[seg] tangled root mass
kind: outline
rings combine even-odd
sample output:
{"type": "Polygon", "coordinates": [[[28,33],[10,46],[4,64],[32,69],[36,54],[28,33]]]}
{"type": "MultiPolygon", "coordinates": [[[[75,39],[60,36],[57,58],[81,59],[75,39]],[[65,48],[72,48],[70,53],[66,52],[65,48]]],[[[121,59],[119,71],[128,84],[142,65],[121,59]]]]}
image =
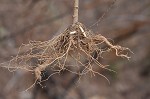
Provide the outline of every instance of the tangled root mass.
{"type": "Polygon", "coordinates": [[[115,51],[116,55],[117,56],[124,57],[128,59],[130,58],[127,54],[123,54],[124,51],[129,51],[129,49],[127,48],[122,47],[118,45],[114,45],[103,36],[101,34],[95,35],[82,24],[78,22],[74,25],[69,26],[65,31],[51,40],[42,42],[40,41],[30,41],[29,44],[24,44],[21,46],[17,56],[12,59],[9,63],[9,64],[8,68],[12,70],[21,69],[23,69],[34,73],[35,75],[36,80],[42,82],[41,80],[42,76],[41,72],[48,68],[54,71],[54,74],[65,70],[75,74],[82,75],[88,73],[92,73],[93,75],[97,74],[106,78],[107,80],[107,78],[98,72],[94,71],[93,66],[98,66],[103,69],[109,70],[110,71],[114,71],[109,69],[98,61],[101,57],[102,53],[106,53],[111,50],[115,51]]]}

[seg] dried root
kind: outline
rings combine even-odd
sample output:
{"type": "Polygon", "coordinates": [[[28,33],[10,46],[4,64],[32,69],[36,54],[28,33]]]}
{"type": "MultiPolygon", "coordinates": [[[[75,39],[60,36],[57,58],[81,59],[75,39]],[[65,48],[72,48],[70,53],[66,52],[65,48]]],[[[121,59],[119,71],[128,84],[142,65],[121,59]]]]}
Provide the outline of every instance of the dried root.
{"type": "Polygon", "coordinates": [[[42,42],[40,41],[30,41],[29,44],[21,46],[18,55],[11,60],[9,66],[6,68],[15,69],[24,69],[31,72],[34,72],[35,76],[35,78],[41,82],[42,78],[42,76],[41,72],[48,68],[52,70],[56,73],[58,73],[64,70],[66,70],[72,73],[78,74],[79,75],[83,75],[89,73],[93,74],[93,75],[97,74],[106,78],[107,80],[107,78],[98,72],[94,71],[93,66],[98,66],[101,68],[111,71],[114,71],[107,68],[107,67],[103,65],[99,62],[99,58],[101,58],[102,53],[107,53],[107,51],[114,50],[117,56],[123,57],[129,59],[128,54],[124,54],[122,53],[127,52],[131,51],[127,48],[122,47],[118,45],[114,45],[110,42],[103,36],[99,34],[95,35],[82,24],[78,22],[74,25],[72,25],[66,29],[63,33],[58,36],[57,36],[51,40],[42,42]],[[25,53],[21,53],[21,51],[23,52],[25,53]],[[82,72],[81,70],[82,67],[82,72]]]}

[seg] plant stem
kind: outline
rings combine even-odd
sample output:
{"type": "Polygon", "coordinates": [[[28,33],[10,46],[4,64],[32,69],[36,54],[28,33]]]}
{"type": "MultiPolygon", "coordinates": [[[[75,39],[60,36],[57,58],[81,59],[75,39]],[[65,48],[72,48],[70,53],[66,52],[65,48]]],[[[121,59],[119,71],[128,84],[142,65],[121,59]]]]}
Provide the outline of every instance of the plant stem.
{"type": "Polygon", "coordinates": [[[78,22],[78,14],[79,4],[79,0],[74,0],[74,7],[73,20],[73,25],[78,22]]]}

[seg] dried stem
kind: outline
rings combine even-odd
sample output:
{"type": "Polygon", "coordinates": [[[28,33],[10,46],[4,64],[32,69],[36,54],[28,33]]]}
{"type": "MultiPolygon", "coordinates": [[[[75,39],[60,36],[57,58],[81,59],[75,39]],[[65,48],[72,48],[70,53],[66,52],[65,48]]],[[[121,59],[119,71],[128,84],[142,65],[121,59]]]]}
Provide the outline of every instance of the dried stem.
{"type": "Polygon", "coordinates": [[[78,22],[78,14],[79,4],[79,0],[74,0],[74,7],[73,20],[73,25],[78,22]]]}

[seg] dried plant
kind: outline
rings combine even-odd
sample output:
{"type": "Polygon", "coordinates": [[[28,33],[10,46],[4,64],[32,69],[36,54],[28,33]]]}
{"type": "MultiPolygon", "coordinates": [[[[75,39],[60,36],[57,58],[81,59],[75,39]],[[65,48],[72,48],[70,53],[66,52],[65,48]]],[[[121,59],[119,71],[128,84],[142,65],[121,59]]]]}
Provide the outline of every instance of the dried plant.
{"type": "Polygon", "coordinates": [[[23,44],[20,48],[17,56],[10,60],[8,66],[5,68],[7,68],[14,71],[17,69],[22,69],[34,73],[36,79],[34,84],[30,87],[27,90],[31,88],[37,81],[42,82],[47,80],[51,76],[55,74],[65,70],[76,74],[80,76],[85,74],[90,73],[94,75],[97,74],[107,79],[108,80],[105,76],[98,72],[93,69],[93,66],[97,66],[100,68],[105,69],[110,71],[114,71],[101,64],[98,59],[100,59],[102,54],[112,50],[115,51],[117,57],[118,56],[123,57],[129,59],[128,55],[123,53],[130,51],[128,48],[122,47],[118,45],[114,45],[106,38],[100,34],[96,35],[90,30],[83,25],[82,23],[78,22],[78,8],[79,0],[75,0],[74,7],[73,24],[69,26],[66,30],[59,35],[55,37],[51,40],[42,42],[43,41],[30,41],[29,44],[23,44]],[[41,80],[42,78],[42,71],[43,71],[48,68],[54,71],[54,73],[49,76],[46,80],[41,80]],[[32,62],[36,60],[36,63],[32,62]],[[25,53],[20,53],[20,52],[24,52],[25,53]],[[96,54],[96,56],[93,55],[96,54]]]}

